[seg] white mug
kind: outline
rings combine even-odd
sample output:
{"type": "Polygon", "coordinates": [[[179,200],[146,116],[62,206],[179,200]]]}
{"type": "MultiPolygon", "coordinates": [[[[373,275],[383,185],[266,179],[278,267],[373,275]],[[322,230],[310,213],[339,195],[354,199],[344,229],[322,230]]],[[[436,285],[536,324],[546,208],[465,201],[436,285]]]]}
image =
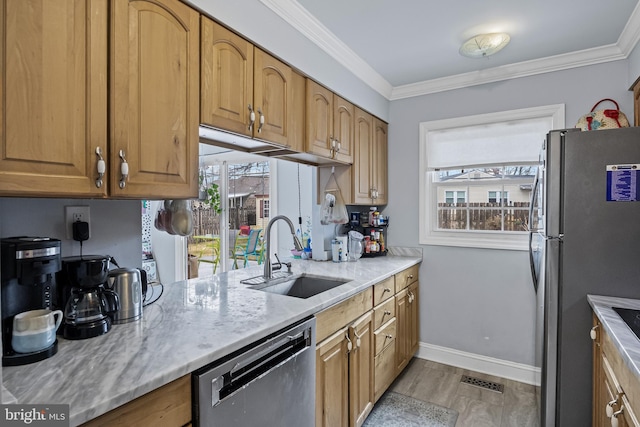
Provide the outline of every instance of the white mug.
{"type": "Polygon", "coordinates": [[[11,342],[13,350],[19,353],[28,353],[43,350],[51,346],[55,342],[57,329],[61,324],[63,317],[62,311],[58,310],[53,311],[46,309],[40,309],[20,313],[15,316],[13,322],[12,340],[11,342]]]}

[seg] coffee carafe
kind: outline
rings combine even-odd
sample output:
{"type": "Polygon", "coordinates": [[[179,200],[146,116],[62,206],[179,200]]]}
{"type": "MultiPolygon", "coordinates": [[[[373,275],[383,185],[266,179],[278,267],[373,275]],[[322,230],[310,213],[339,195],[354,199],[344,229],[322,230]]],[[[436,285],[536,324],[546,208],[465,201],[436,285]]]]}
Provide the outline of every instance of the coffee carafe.
{"type": "Polygon", "coordinates": [[[33,314],[26,312],[41,311],[41,316],[54,308],[56,293],[56,273],[61,269],[60,240],[44,237],[37,237],[20,236],[1,239],[1,291],[2,339],[2,366],[23,365],[43,360],[56,354],[58,342],[55,338],[56,323],[52,328],[53,336],[44,339],[28,330],[16,331],[16,336],[21,335],[19,339],[14,340],[14,320],[17,316],[19,321],[22,317],[33,314]],[[21,345],[28,341],[29,345],[21,345]]]}
{"type": "Polygon", "coordinates": [[[105,288],[107,281],[111,256],[91,255],[90,256],[68,257],[62,259],[62,269],[66,287],[63,293],[64,307],[64,319],[62,323],[63,336],[68,339],[84,339],[98,336],[107,333],[111,328],[113,314],[119,310],[119,299],[117,293],[105,288]]]}

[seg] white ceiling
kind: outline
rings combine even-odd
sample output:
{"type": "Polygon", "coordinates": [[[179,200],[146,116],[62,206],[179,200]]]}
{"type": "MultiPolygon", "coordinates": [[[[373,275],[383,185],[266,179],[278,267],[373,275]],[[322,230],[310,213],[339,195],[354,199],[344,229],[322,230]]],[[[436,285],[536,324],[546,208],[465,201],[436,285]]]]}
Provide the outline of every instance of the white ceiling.
{"type": "Polygon", "coordinates": [[[259,0],[271,9],[377,91],[390,100],[489,82],[627,58],[640,37],[640,8],[637,0],[449,0],[259,0]],[[503,31],[510,34],[511,42],[506,48],[491,57],[472,59],[461,56],[457,50],[465,40],[479,33],[503,31]]]}

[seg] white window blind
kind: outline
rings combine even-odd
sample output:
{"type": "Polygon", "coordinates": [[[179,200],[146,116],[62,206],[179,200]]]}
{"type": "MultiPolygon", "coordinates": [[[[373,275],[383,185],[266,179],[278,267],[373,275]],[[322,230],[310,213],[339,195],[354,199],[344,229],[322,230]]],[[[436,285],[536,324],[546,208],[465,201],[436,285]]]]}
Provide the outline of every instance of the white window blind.
{"type": "Polygon", "coordinates": [[[553,121],[551,117],[535,117],[537,118],[513,120],[505,122],[480,124],[461,127],[454,127],[427,131],[426,139],[427,169],[432,170],[454,168],[462,166],[471,167],[490,165],[526,164],[538,161],[539,153],[543,143],[541,136],[546,134],[553,126],[553,121]]]}

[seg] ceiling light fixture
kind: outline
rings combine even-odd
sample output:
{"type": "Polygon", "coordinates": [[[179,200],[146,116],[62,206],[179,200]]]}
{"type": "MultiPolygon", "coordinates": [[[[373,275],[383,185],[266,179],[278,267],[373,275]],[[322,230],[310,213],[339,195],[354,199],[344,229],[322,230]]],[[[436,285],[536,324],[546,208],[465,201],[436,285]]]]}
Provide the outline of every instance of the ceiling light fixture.
{"type": "Polygon", "coordinates": [[[510,40],[510,36],[506,33],[488,33],[486,34],[480,34],[473,37],[463,43],[459,50],[459,53],[464,56],[472,58],[477,58],[486,57],[495,54],[507,45],[510,40]]]}

